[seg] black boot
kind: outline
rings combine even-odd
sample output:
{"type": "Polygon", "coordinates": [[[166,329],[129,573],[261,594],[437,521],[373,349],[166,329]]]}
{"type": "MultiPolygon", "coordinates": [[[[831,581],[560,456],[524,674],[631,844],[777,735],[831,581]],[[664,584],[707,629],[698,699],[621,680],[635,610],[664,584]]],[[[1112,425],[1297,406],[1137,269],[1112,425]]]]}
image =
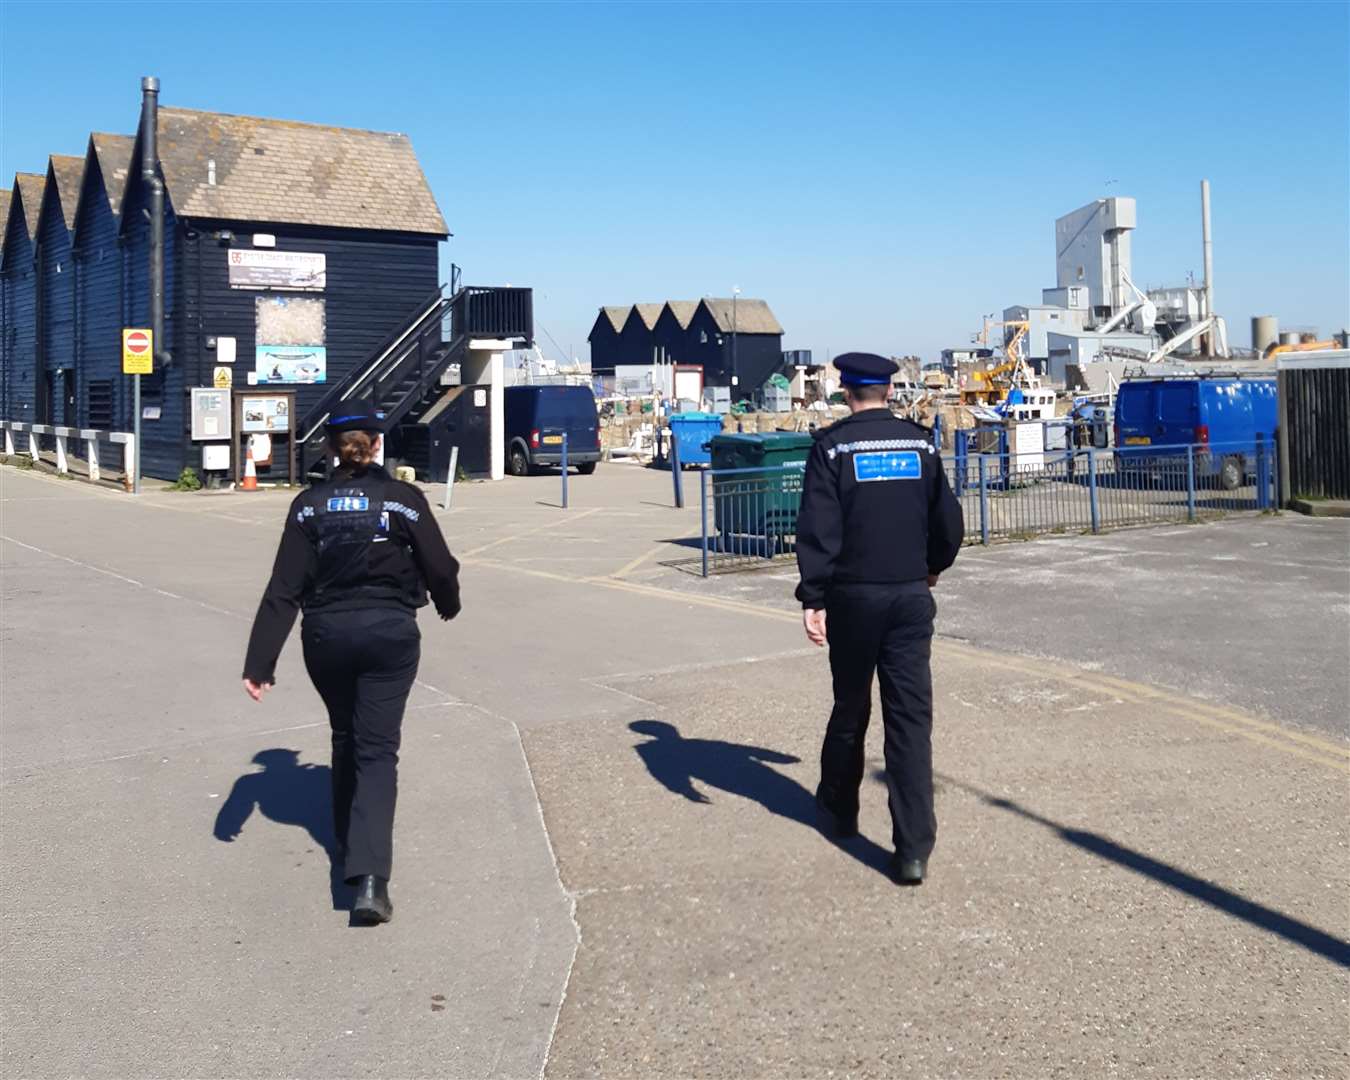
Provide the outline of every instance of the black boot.
{"type": "Polygon", "coordinates": [[[890,861],[889,872],[892,879],[896,884],[906,886],[917,886],[923,883],[926,872],[926,860],[918,859],[902,859],[897,856],[890,861]]]}
{"type": "Polygon", "coordinates": [[[366,875],[356,879],[356,897],[353,907],[352,915],[356,922],[371,925],[388,922],[392,917],[393,907],[388,895],[386,879],[373,875],[366,875]]]}

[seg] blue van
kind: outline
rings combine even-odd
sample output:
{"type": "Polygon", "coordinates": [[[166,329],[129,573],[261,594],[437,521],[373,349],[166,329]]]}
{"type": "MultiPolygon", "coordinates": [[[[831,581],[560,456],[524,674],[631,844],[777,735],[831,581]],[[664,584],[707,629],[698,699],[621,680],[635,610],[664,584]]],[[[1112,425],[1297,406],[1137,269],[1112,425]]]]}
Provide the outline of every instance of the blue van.
{"type": "Polygon", "coordinates": [[[525,476],[539,467],[561,465],[563,434],[567,435],[569,465],[575,465],[584,476],[593,473],[601,456],[597,405],[591,388],[581,386],[542,385],[508,387],[504,389],[504,410],[507,468],[512,475],[525,476]]]}
{"type": "Polygon", "coordinates": [[[1131,379],[1121,383],[1115,400],[1115,451],[1128,463],[1131,457],[1142,467],[1145,460],[1184,454],[1186,445],[1197,446],[1196,474],[1216,477],[1223,488],[1234,491],[1255,471],[1254,454],[1259,436],[1268,450],[1273,446],[1277,421],[1277,379],[1263,375],[1245,378],[1196,376],[1131,379]]]}

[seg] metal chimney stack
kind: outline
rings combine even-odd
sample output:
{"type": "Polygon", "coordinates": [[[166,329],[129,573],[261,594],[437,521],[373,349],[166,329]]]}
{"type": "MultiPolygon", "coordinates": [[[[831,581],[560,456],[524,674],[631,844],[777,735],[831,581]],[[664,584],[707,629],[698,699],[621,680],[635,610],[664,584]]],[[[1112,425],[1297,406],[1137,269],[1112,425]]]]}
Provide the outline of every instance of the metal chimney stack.
{"type": "Polygon", "coordinates": [[[144,77],[141,82],[143,96],[141,122],[142,153],[141,174],[149,194],[150,237],[149,242],[150,318],[153,337],[153,352],[156,363],[161,366],[169,363],[164,339],[164,186],[160,176],[157,141],[159,80],[155,77],[144,77]]]}

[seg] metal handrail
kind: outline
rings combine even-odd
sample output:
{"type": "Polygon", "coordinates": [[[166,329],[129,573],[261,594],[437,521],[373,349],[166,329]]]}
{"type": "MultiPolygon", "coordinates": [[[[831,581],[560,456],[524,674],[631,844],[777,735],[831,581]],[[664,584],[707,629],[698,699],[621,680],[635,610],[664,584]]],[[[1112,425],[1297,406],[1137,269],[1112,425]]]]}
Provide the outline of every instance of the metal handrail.
{"type": "Polygon", "coordinates": [[[299,440],[302,445],[308,443],[325,423],[334,405],[349,398],[371,378],[412,335],[422,336],[427,320],[433,317],[439,320],[453,300],[444,296],[443,287],[439,287],[417,310],[421,312],[417,317],[389,334],[375,353],[372,362],[333,387],[311,409],[300,426],[302,433],[299,440]]]}

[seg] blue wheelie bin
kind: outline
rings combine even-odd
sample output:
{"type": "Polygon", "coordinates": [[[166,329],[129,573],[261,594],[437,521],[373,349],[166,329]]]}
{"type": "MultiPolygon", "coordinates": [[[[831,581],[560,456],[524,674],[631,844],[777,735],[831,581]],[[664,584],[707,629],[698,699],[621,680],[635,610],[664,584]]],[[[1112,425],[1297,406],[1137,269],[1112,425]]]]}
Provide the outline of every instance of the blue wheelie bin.
{"type": "Polygon", "coordinates": [[[712,460],[708,445],[713,438],[721,435],[723,423],[721,415],[712,413],[686,412],[670,415],[669,422],[671,435],[681,466],[698,465],[710,465],[712,460]]]}

